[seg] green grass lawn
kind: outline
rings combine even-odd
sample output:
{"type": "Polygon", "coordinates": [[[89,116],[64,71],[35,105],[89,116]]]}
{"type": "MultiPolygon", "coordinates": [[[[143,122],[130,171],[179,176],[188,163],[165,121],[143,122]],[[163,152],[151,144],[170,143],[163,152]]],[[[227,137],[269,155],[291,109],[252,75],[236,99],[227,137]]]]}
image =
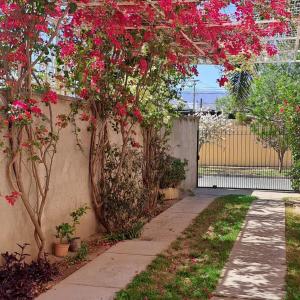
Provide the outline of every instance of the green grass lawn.
{"type": "Polygon", "coordinates": [[[274,168],[255,167],[251,168],[233,167],[221,167],[215,166],[217,167],[211,166],[213,167],[199,167],[198,169],[198,173],[200,176],[207,175],[229,176],[236,176],[269,177],[279,177],[283,178],[285,177],[289,177],[289,173],[290,171],[289,169],[285,169],[280,173],[278,169],[274,168]]]}
{"type": "Polygon", "coordinates": [[[289,205],[287,200],[286,213],[286,236],[287,256],[287,260],[288,270],[286,278],[287,290],[286,300],[300,300],[300,208],[296,209],[292,206],[289,205]]]}
{"type": "Polygon", "coordinates": [[[231,195],[216,199],[210,206],[197,216],[192,225],[188,227],[185,231],[170,247],[166,252],[160,255],[148,266],[147,270],[136,276],[127,288],[118,293],[116,299],[121,300],[127,299],[134,300],[151,300],[168,299],[172,300],[193,299],[209,299],[216,287],[222,270],[228,258],[233,245],[242,226],[249,207],[255,197],[238,195],[231,195]]]}

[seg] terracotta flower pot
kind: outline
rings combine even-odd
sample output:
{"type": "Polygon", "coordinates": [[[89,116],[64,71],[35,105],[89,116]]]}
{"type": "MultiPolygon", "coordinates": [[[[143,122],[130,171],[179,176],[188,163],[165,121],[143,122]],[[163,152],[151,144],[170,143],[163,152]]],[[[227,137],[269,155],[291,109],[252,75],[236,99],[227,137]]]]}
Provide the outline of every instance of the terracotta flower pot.
{"type": "Polygon", "coordinates": [[[165,200],[169,200],[178,199],[180,195],[180,192],[178,188],[164,188],[166,189],[161,189],[161,192],[164,196],[165,200]]]}
{"type": "Polygon", "coordinates": [[[54,252],[55,256],[59,257],[63,257],[67,256],[70,244],[56,243],[54,245],[54,252]]]}
{"type": "Polygon", "coordinates": [[[72,252],[76,252],[80,249],[81,245],[81,241],[80,237],[76,237],[72,239],[71,238],[70,245],[70,251],[72,252]]]}

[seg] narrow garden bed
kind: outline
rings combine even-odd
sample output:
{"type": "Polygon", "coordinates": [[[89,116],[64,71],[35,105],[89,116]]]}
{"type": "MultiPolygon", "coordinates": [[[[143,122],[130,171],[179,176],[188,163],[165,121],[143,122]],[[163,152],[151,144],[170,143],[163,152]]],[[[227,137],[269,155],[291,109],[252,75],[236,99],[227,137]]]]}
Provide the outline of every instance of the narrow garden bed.
{"type": "MultiPolygon", "coordinates": [[[[53,281],[49,282],[47,286],[42,288],[43,290],[52,288],[55,285],[91,261],[117,243],[121,238],[117,235],[106,235],[96,234],[87,241],[84,241],[83,244],[86,245],[85,251],[80,250],[76,253],[70,253],[66,258],[62,259],[55,259],[52,255],[52,260],[57,261],[59,262],[54,263],[58,269],[58,274],[55,276],[53,281]]],[[[175,198],[174,200],[170,200],[161,202],[153,213],[148,220],[149,221],[153,218],[172,206],[180,200],[175,198]]],[[[138,236],[141,233],[139,232],[134,233],[138,236]]],[[[134,239],[136,236],[133,236],[134,239]]]]}
{"type": "Polygon", "coordinates": [[[300,299],[300,199],[297,200],[298,204],[295,205],[294,201],[291,202],[292,199],[288,199],[286,203],[286,234],[287,264],[288,270],[287,268],[286,285],[287,283],[286,292],[287,290],[286,300],[296,300],[300,299]]]}
{"type": "MultiPolygon", "coordinates": [[[[47,256],[47,260],[35,261],[28,264],[30,257],[26,263],[27,254],[26,249],[28,244],[20,245],[20,249],[18,253],[10,253],[2,254],[3,258],[8,262],[0,268],[0,299],[14,300],[19,299],[25,300],[33,299],[42,293],[50,289],[64,279],[103,253],[119,241],[122,237],[113,234],[109,235],[95,234],[85,241],[83,241],[82,246],[77,252],[73,253],[69,252],[68,256],[64,258],[58,258],[52,255],[47,256]]],[[[167,201],[161,201],[154,212],[145,219],[145,223],[153,218],[172,206],[181,199],[175,199],[167,201]]],[[[133,233],[138,236],[140,233],[140,231],[133,233]]],[[[136,236],[131,237],[135,238],[136,236]]]]}
{"type": "Polygon", "coordinates": [[[128,299],[133,300],[148,299],[209,299],[217,284],[222,270],[229,256],[231,250],[241,228],[248,210],[252,202],[255,198],[251,196],[233,195],[218,198],[196,218],[192,225],[188,227],[180,237],[174,242],[166,252],[158,256],[150,265],[147,270],[136,276],[132,283],[125,289],[118,293],[116,299],[121,300],[128,299]]]}

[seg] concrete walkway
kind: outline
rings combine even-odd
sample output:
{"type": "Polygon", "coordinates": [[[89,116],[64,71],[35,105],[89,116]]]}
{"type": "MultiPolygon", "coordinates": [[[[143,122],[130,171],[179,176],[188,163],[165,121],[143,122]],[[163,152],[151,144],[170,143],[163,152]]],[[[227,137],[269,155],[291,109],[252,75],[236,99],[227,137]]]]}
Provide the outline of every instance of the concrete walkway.
{"type": "Polygon", "coordinates": [[[211,203],[215,197],[214,195],[207,195],[197,192],[197,195],[193,197],[188,197],[179,202],[155,218],[145,226],[144,230],[140,239],[118,243],[103,254],[74,273],[47,292],[39,296],[37,300],[100,300],[113,299],[116,292],[127,286],[137,274],[144,270],[158,254],[167,249],[171,242],[175,240],[201,211],[211,203]]]}
{"type": "Polygon", "coordinates": [[[255,192],[253,194],[262,198],[254,202],[248,213],[245,223],[245,226],[236,242],[232,251],[228,262],[223,271],[223,275],[215,292],[213,300],[217,300],[224,299],[228,300],[233,299],[250,299],[279,300],[284,299],[285,291],[286,257],[285,259],[285,208],[283,200],[275,200],[281,198],[286,195],[281,193],[263,192],[255,192]]]}

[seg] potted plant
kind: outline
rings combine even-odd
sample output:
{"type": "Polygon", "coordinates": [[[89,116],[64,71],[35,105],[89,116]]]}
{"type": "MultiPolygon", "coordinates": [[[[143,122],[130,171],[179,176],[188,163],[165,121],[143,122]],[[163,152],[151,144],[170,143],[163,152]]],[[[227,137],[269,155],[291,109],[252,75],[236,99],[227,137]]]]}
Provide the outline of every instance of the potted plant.
{"type": "Polygon", "coordinates": [[[55,256],[60,257],[64,257],[68,254],[68,250],[69,250],[71,236],[72,236],[74,231],[74,227],[68,223],[63,223],[55,227],[57,232],[56,236],[59,240],[59,242],[55,243],[54,248],[54,252],[55,256]]]}
{"type": "Polygon", "coordinates": [[[178,199],[180,195],[180,190],[179,192],[178,186],[180,185],[181,181],[185,179],[185,174],[186,170],[185,169],[187,165],[187,160],[183,160],[183,161],[177,158],[175,158],[171,156],[167,156],[164,162],[164,166],[161,179],[160,182],[160,186],[161,192],[164,196],[165,200],[178,199]]]}
{"type": "MultiPolygon", "coordinates": [[[[74,229],[74,233],[76,233],[76,226],[81,223],[80,222],[81,217],[87,213],[87,210],[90,208],[86,205],[80,207],[71,213],[70,216],[72,217],[73,221],[72,225],[74,229]]],[[[80,249],[81,245],[81,238],[78,236],[74,236],[76,237],[71,238],[70,243],[70,251],[75,252],[76,252],[80,249]]]]}

